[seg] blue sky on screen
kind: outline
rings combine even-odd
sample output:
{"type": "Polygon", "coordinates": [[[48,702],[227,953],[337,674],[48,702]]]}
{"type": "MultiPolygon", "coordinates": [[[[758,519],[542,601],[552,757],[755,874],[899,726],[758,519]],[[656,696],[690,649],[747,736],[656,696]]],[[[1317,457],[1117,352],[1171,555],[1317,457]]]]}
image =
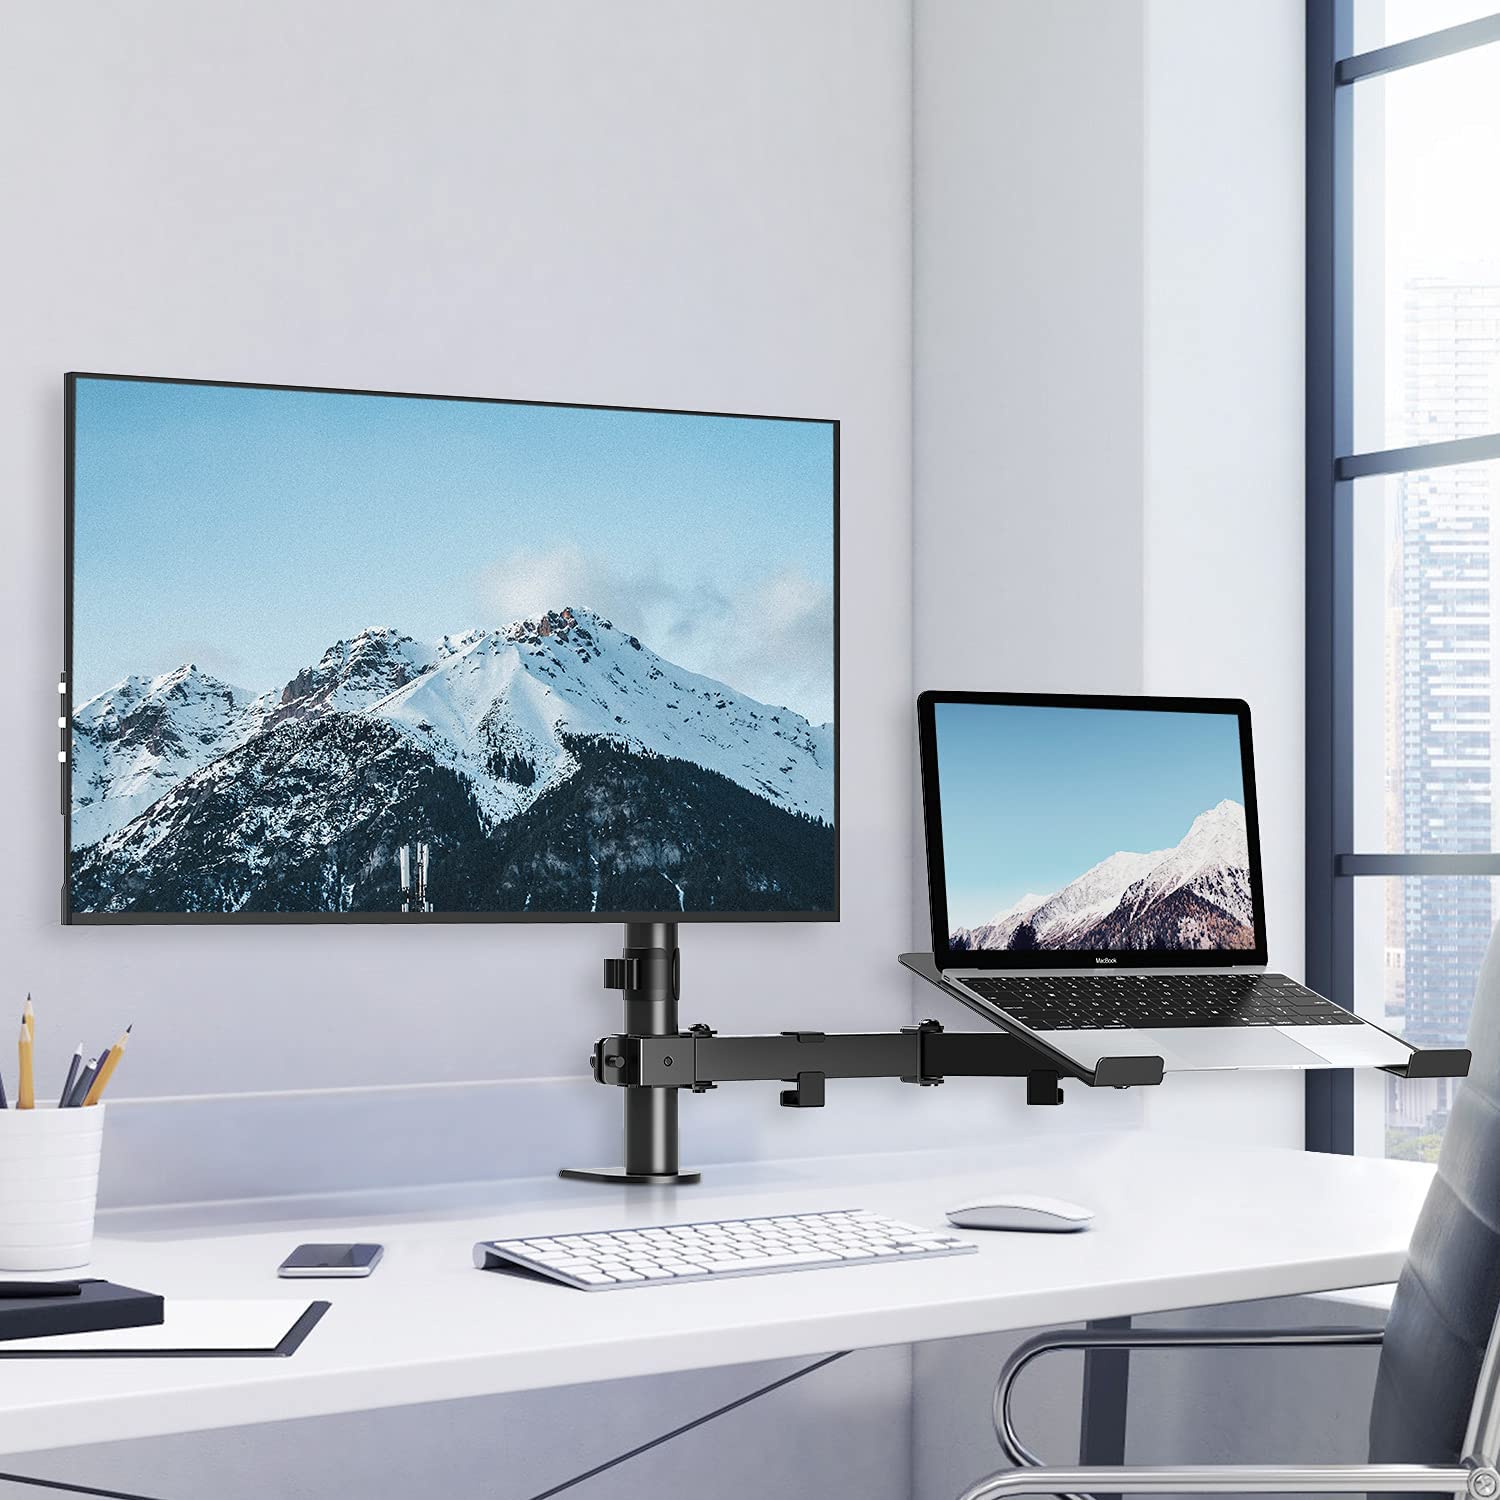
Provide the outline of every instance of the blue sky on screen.
{"type": "Polygon", "coordinates": [[[667,658],[820,722],[832,717],[833,428],[826,424],[80,379],[77,400],[75,508],[75,703],[135,672],[160,673],[188,661],[252,691],[279,686],[331,645],[369,626],[392,625],[424,640],[570,605],[595,608],[667,658]]]}
{"type": "Polygon", "coordinates": [[[1238,724],[1235,715],[1134,710],[1093,710],[1007,705],[939,704],[935,714],[945,873],[951,926],[978,926],[1027,894],[1048,895],[1118,851],[1147,852],[1176,846],[1197,815],[1225,798],[1244,803],[1238,724]]]}

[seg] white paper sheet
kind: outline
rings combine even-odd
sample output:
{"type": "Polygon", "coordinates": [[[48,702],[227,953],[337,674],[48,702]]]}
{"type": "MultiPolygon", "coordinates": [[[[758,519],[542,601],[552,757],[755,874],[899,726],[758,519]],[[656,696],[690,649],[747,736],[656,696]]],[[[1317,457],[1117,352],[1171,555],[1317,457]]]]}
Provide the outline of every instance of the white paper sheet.
{"type": "Polygon", "coordinates": [[[252,1300],[166,1299],[164,1324],[143,1327],[0,1341],[0,1359],[8,1351],[61,1352],[199,1350],[206,1352],[229,1350],[273,1351],[310,1306],[309,1300],[278,1299],[252,1300]]]}

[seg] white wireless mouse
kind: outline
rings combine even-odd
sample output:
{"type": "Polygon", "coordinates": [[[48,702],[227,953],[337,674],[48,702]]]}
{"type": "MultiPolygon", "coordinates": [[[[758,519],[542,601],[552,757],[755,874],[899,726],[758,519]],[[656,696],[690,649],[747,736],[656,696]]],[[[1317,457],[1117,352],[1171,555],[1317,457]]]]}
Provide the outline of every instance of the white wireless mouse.
{"type": "Polygon", "coordinates": [[[948,1220],[957,1227],[969,1229],[1054,1232],[1075,1232],[1087,1229],[1094,1216],[1092,1210],[1067,1201],[1039,1195],[1017,1193],[983,1198],[963,1203],[947,1211],[948,1220]]]}

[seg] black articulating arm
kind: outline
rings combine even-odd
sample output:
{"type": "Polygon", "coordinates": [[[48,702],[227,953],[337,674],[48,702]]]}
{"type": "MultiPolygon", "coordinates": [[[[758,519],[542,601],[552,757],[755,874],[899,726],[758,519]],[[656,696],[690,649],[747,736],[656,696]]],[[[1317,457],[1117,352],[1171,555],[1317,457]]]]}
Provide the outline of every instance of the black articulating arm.
{"type": "MultiPolygon", "coordinates": [[[[947,1032],[935,1019],[892,1031],[833,1034],[808,1030],[758,1036],[721,1036],[705,1024],[679,1030],[680,956],[675,923],[628,923],[622,956],[605,960],[605,987],[623,991],[625,1025],[596,1044],[591,1062],[594,1078],[624,1091],[624,1167],[563,1170],[562,1176],[597,1181],[661,1185],[696,1181],[698,1174],[679,1169],[677,1100],[682,1090],[701,1093],[728,1082],[781,1082],[780,1104],[792,1108],[822,1108],[828,1080],[888,1078],[919,1086],[939,1085],[949,1078],[1025,1078],[1027,1103],[1052,1106],[1063,1102],[1062,1080],[1070,1078],[1090,1087],[1150,1086],[1161,1083],[1164,1070],[1159,1056],[1105,1057],[1090,1071],[1061,1054],[992,1026],[981,1032],[947,1032]]],[[[908,960],[921,956],[903,955],[903,961],[926,978],[933,978],[908,960]]]]}
{"type": "Polygon", "coordinates": [[[1028,1103],[1061,1103],[1060,1079],[1072,1075],[1088,1085],[1122,1087],[1160,1083],[1159,1059],[1105,1059],[1116,1067],[1104,1077],[1067,1070],[1066,1065],[1005,1032],[948,1032],[935,1020],[889,1032],[830,1034],[801,1030],[765,1036],[720,1036],[704,1025],[668,1037],[619,1034],[603,1038],[594,1049],[593,1068],[596,1081],[619,1086],[704,1091],[728,1082],[783,1081],[792,1085],[781,1097],[788,1107],[816,1107],[824,1102],[824,1083],[830,1079],[890,1078],[921,1086],[937,1085],[952,1077],[1015,1077],[1028,1079],[1028,1103]]]}

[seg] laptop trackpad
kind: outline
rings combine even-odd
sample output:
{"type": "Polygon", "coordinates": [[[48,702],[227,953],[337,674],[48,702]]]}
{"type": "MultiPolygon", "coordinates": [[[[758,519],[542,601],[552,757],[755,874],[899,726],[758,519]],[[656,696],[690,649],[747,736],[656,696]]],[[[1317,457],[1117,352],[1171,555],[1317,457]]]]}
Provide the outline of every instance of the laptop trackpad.
{"type": "Polygon", "coordinates": [[[1271,1026],[1227,1026],[1229,1027],[1141,1029],[1162,1056],[1166,1072],[1216,1069],[1301,1068],[1326,1066],[1325,1060],[1317,1053],[1271,1026]]]}

